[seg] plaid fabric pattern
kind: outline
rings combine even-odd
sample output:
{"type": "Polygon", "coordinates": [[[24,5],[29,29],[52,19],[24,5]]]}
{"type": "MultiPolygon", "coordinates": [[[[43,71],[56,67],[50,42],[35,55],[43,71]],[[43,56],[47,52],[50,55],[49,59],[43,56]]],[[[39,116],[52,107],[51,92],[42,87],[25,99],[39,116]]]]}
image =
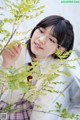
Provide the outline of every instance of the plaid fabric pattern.
{"type": "MultiPolygon", "coordinates": [[[[12,107],[12,108],[11,112],[7,113],[7,119],[5,120],[30,120],[30,116],[34,105],[34,103],[32,103],[26,100],[20,100],[20,101],[15,103],[12,107]],[[16,112],[13,112],[14,111],[16,112]]],[[[0,101],[0,111],[4,109],[9,106],[8,104],[2,101],[0,101]]]]}

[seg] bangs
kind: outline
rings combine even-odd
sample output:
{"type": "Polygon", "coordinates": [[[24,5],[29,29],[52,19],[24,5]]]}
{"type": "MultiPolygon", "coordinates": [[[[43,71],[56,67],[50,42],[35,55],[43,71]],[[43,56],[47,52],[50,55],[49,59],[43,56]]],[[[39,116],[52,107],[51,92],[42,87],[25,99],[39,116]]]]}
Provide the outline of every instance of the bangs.
{"type": "Polygon", "coordinates": [[[67,31],[66,26],[65,22],[64,24],[63,21],[59,22],[54,28],[54,33],[53,34],[57,40],[59,45],[65,46],[63,44],[65,40],[67,31]]]}

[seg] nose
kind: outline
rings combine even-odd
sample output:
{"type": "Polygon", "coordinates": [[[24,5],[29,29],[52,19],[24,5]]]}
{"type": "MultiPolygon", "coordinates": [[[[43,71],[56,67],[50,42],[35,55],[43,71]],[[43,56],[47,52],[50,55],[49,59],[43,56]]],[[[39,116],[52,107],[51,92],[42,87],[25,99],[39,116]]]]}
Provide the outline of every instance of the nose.
{"type": "Polygon", "coordinates": [[[40,43],[45,44],[46,42],[46,38],[47,40],[46,36],[40,36],[39,38],[39,42],[42,42],[40,43]]]}

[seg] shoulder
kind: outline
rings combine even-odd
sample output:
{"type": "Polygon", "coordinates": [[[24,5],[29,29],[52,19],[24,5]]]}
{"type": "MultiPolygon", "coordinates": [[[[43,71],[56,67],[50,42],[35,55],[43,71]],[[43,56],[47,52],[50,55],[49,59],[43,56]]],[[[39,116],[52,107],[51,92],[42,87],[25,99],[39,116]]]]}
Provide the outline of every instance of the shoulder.
{"type": "Polygon", "coordinates": [[[43,67],[42,73],[46,73],[50,70],[52,70],[52,72],[56,72],[58,70],[63,70],[63,64],[62,66],[61,62],[58,61],[58,60],[51,57],[49,57],[43,61],[41,65],[42,69],[43,67]]]}

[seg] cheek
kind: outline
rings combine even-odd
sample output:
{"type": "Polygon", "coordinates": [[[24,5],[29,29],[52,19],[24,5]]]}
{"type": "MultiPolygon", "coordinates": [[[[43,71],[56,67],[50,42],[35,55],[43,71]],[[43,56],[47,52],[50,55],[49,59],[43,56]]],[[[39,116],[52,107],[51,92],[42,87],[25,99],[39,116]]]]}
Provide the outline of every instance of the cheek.
{"type": "Polygon", "coordinates": [[[57,48],[57,46],[51,45],[53,46],[49,46],[47,50],[48,53],[51,54],[55,53],[55,52],[57,48]]]}
{"type": "Polygon", "coordinates": [[[34,40],[38,39],[39,36],[37,32],[35,31],[31,39],[32,41],[36,41],[34,40]]]}
{"type": "Polygon", "coordinates": [[[34,36],[31,38],[31,45],[33,45],[37,38],[38,37],[34,36]]]}

